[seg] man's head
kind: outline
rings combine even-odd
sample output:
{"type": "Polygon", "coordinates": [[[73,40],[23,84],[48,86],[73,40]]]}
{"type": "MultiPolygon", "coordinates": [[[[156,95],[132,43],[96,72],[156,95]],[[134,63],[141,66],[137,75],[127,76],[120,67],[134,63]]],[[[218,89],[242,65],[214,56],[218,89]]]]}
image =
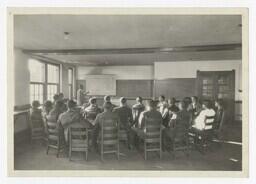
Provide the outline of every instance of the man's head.
{"type": "Polygon", "coordinates": [[[159,102],[163,102],[165,100],[165,96],[164,95],[160,95],[159,98],[159,102]]]}
{"type": "Polygon", "coordinates": [[[36,100],[35,99],[32,103],[32,108],[38,108],[40,106],[40,102],[36,100]]]}
{"type": "Polygon", "coordinates": [[[127,99],[123,97],[120,98],[120,103],[122,106],[126,105],[127,101],[127,99]]]}
{"type": "Polygon", "coordinates": [[[171,98],[170,100],[169,98],[169,104],[171,105],[175,105],[176,101],[176,99],[175,98],[171,98]]]}
{"type": "Polygon", "coordinates": [[[45,101],[44,106],[45,109],[51,109],[53,104],[52,103],[50,100],[46,100],[48,101],[45,101]]]}
{"type": "Polygon", "coordinates": [[[179,104],[179,109],[182,110],[186,109],[187,107],[185,102],[184,101],[180,101],[179,104]]]}
{"type": "Polygon", "coordinates": [[[105,95],[107,96],[104,96],[104,101],[106,102],[110,102],[111,101],[111,97],[109,95],[105,95]]]}
{"type": "Polygon", "coordinates": [[[83,85],[81,83],[79,86],[80,87],[78,88],[83,90],[83,85]]]}
{"type": "Polygon", "coordinates": [[[112,110],[112,106],[111,102],[104,102],[103,107],[105,112],[106,111],[111,111],[112,110]]]}
{"type": "Polygon", "coordinates": [[[138,103],[142,103],[143,100],[142,97],[141,98],[140,96],[136,98],[136,102],[138,103]]]}
{"type": "Polygon", "coordinates": [[[96,104],[97,101],[95,97],[93,97],[89,99],[89,103],[92,105],[96,104]]]}
{"type": "Polygon", "coordinates": [[[53,97],[54,101],[57,102],[55,101],[59,100],[59,95],[57,94],[56,93],[53,97]]]}
{"type": "Polygon", "coordinates": [[[148,100],[147,102],[147,106],[148,110],[152,110],[156,108],[156,102],[153,100],[148,100]]]}
{"type": "Polygon", "coordinates": [[[192,103],[197,103],[198,101],[198,97],[196,96],[192,96],[191,99],[192,103]]]}
{"type": "Polygon", "coordinates": [[[212,105],[210,100],[204,100],[202,106],[204,109],[208,109],[212,108],[212,105]]]}
{"type": "Polygon", "coordinates": [[[59,100],[63,100],[64,99],[64,95],[61,91],[61,93],[59,93],[59,100]]]}
{"type": "Polygon", "coordinates": [[[67,104],[69,110],[70,109],[74,109],[76,106],[76,102],[73,100],[69,100],[67,104]]]}

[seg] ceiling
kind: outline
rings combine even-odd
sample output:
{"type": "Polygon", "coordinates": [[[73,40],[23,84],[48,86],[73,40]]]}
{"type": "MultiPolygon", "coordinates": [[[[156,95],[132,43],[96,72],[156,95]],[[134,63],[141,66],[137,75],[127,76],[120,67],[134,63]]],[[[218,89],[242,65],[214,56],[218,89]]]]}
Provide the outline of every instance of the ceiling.
{"type": "MultiPolygon", "coordinates": [[[[87,49],[104,49],[149,48],[166,48],[190,46],[219,45],[224,44],[236,44],[242,42],[241,31],[241,16],[237,15],[139,15],[77,15],[15,15],[14,20],[14,46],[21,49],[46,50],[87,49]],[[69,32],[67,40],[63,32],[69,32]]],[[[46,53],[39,55],[41,56],[57,60],[62,62],[85,65],[143,65],[152,64],[157,61],[204,60],[237,59],[241,59],[241,49],[237,50],[215,51],[156,53],[111,54],[66,54],[46,53]]]]}

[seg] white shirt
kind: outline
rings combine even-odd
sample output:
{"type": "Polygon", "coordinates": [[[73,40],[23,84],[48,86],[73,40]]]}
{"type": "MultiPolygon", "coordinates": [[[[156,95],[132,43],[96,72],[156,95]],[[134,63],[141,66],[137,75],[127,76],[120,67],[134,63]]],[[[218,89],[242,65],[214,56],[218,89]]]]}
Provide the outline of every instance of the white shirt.
{"type": "Polygon", "coordinates": [[[208,116],[215,116],[216,113],[215,112],[213,109],[204,109],[206,110],[202,110],[198,116],[196,117],[194,121],[196,123],[191,127],[197,128],[195,129],[203,130],[205,127],[205,118],[208,116]]]}

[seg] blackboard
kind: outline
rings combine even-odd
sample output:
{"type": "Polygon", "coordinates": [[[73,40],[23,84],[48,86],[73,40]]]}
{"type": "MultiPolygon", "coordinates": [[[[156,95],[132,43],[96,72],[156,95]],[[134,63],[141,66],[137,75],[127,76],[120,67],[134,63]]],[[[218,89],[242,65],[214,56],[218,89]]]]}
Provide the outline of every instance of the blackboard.
{"type": "Polygon", "coordinates": [[[155,95],[156,97],[162,95],[163,95],[167,98],[176,97],[174,98],[181,99],[185,97],[192,96],[196,95],[196,78],[176,78],[174,79],[156,80],[155,81],[154,89],[155,95]]]}
{"type": "Polygon", "coordinates": [[[153,85],[153,80],[117,80],[116,83],[117,96],[131,97],[135,97],[139,96],[144,97],[152,97],[153,85]]]}

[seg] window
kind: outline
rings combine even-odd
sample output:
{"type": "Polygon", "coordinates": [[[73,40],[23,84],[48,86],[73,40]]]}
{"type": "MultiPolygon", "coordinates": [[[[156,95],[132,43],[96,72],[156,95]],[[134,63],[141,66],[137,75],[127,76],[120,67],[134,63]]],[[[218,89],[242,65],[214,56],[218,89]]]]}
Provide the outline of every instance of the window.
{"type": "Polygon", "coordinates": [[[59,89],[58,91],[59,81],[59,74],[60,74],[59,70],[59,66],[55,65],[47,64],[47,100],[53,100],[53,95],[57,93],[58,93],[59,89]]]}
{"type": "Polygon", "coordinates": [[[69,99],[72,99],[73,97],[73,68],[69,68],[68,71],[68,81],[69,95],[69,99]]]}
{"type": "Polygon", "coordinates": [[[53,95],[59,92],[59,83],[60,69],[59,65],[51,64],[42,62],[34,59],[30,59],[29,61],[30,81],[30,103],[32,103],[32,101],[37,100],[42,104],[46,99],[49,100],[53,100],[53,95]]]}

